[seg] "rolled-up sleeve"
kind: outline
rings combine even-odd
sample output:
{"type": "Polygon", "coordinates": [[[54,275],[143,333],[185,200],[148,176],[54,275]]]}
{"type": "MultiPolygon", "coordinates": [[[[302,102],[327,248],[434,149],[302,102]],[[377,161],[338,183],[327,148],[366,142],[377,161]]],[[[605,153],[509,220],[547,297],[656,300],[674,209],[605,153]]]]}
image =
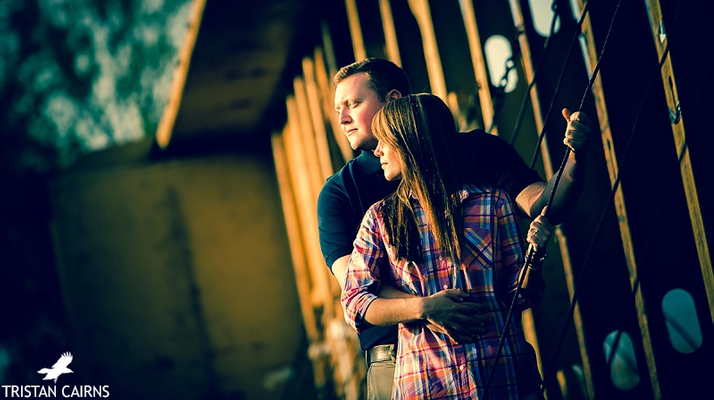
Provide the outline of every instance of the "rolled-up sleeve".
{"type": "Polygon", "coordinates": [[[380,265],[388,262],[388,258],[381,235],[381,221],[374,206],[367,211],[364,217],[355,241],[345,276],[345,282],[341,297],[346,322],[360,333],[371,326],[363,320],[368,307],[376,298],[381,285],[380,265]]]}

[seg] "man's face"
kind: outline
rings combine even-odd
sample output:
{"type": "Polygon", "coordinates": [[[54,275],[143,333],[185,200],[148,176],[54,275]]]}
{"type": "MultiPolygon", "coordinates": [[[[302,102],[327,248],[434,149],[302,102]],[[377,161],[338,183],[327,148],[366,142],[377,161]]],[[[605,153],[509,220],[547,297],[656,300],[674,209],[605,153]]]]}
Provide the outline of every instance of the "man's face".
{"type": "Polygon", "coordinates": [[[348,77],[338,84],[335,90],[334,102],[341,129],[348,139],[353,150],[374,150],[378,141],[373,137],[371,127],[372,118],[386,102],[380,100],[376,93],[367,86],[368,78],[366,74],[360,73],[348,77]]]}
{"type": "Polygon", "coordinates": [[[389,181],[394,181],[402,178],[402,162],[398,153],[390,146],[380,141],[377,146],[374,152],[374,155],[380,158],[380,163],[384,173],[385,179],[389,181]]]}

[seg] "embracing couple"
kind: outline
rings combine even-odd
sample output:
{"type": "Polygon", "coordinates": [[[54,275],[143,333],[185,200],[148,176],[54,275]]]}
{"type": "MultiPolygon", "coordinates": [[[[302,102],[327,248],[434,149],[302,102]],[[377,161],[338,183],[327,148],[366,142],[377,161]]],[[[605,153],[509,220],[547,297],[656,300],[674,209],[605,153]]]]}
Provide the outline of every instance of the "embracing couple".
{"type": "Polygon", "coordinates": [[[534,218],[525,239],[541,255],[553,231],[551,221],[558,224],[576,199],[582,186],[584,155],[591,129],[586,115],[562,110],[568,122],[564,142],[572,150],[546,218],[543,212],[554,182],[544,182],[505,141],[484,131],[458,132],[451,112],[441,99],[429,94],[412,94],[404,71],[386,59],[368,59],[345,66],[335,76],[335,107],[341,127],[353,149],[363,152],[328,179],[318,198],[318,218],[321,246],[325,260],[344,290],[341,298],[347,322],[357,330],[368,363],[367,386],[368,398],[483,398],[488,381],[488,399],[541,399],[541,380],[532,346],[525,339],[520,322],[520,311],[539,302],[545,286],[539,266],[524,268],[525,245],[517,221],[517,214],[534,218]],[[506,317],[513,303],[515,312],[509,321],[506,317]]]}

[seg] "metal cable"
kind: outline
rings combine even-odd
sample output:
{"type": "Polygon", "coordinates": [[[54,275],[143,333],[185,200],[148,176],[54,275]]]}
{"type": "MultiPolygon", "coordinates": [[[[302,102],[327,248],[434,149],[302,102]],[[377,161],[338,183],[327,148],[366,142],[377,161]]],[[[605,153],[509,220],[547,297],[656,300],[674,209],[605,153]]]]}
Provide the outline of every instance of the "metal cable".
{"type": "MultiPolygon", "coordinates": [[[[554,35],[555,25],[558,19],[558,2],[561,0],[554,0],[551,4],[551,9],[553,13],[553,17],[550,22],[549,33],[543,45],[543,50],[535,69],[533,78],[528,87],[519,112],[515,129],[509,144],[513,145],[522,121],[529,96],[530,91],[534,85],[536,76],[542,62],[549,48],[548,45],[552,36],[554,35]]],[[[500,86],[496,88],[498,97],[502,97],[508,82],[508,75],[511,69],[515,69],[514,53],[506,62],[506,70],[500,82],[500,86]],[[509,61],[511,65],[509,68],[509,61]]],[[[487,132],[491,132],[497,124],[496,122],[501,111],[501,107],[496,108],[494,103],[494,115],[487,132]]],[[[517,30],[516,35],[515,42],[518,43],[518,37],[525,32],[517,30]]]]}
{"type": "Polygon", "coordinates": [[[496,92],[492,102],[494,106],[494,113],[489,127],[487,132],[491,132],[496,125],[496,121],[499,116],[503,106],[503,99],[505,92],[506,86],[508,85],[510,72],[515,68],[515,64],[514,59],[515,55],[513,55],[507,59],[505,63],[505,71],[500,81],[498,87],[496,87],[496,92]]]}

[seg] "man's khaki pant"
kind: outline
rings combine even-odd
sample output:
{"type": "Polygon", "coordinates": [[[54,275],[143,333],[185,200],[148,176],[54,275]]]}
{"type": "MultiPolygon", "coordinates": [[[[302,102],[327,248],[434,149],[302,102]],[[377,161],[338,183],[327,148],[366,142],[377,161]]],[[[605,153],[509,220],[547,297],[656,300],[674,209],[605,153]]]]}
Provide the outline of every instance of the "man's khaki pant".
{"type": "Polygon", "coordinates": [[[367,371],[367,400],[390,400],[392,393],[392,385],[394,380],[395,364],[395,360],[385,360],[387,361],[372,362],[367,371]]]}

